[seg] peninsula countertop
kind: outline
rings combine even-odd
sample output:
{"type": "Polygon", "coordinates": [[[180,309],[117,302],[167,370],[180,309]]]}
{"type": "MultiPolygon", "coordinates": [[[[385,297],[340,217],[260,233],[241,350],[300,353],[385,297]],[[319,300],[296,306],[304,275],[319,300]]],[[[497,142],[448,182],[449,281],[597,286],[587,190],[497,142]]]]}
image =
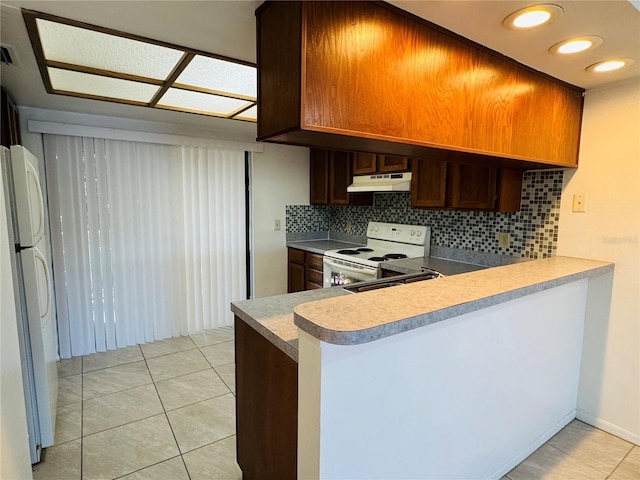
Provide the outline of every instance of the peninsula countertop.
{"type": "Polygon", "coordinates": [[[354,294],[337,287],[306,291],[257,299],[232,302],[231,309],[235,314],[295,361],[298,357],[298,327],[323,341],[339,344],[355,344],[368,342],[430,324],[571,282],[613,271],[613,263],[566,257],[553,257],[484,269],[437,279],[397,286],[374,291],[354,294]]]}
{"type": "Polygon", "coordinates": [[[294,308],[294,321],[297,326],[318,339],[330,343],[344,345],[362,344],[431,324],[572,282],[613,271],[614,263],[567,257],[551,257],[420,282],[303,304],[294,308]]]}

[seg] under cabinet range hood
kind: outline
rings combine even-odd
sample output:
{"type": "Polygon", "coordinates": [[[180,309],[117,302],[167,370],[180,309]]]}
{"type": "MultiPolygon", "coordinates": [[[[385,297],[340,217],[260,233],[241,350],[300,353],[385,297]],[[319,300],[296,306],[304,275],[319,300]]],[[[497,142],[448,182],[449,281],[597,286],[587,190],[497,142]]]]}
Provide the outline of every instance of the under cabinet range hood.
{"type": "Polygon", "coordinates": [[[412,176],[411,172],[406,172],[402,173],[378,174],[358,176],[353,176],[353,183],[347,187],[347,191],[352,193],[361,192],[403,192],[410,191],[410,185],[412,176]]]}

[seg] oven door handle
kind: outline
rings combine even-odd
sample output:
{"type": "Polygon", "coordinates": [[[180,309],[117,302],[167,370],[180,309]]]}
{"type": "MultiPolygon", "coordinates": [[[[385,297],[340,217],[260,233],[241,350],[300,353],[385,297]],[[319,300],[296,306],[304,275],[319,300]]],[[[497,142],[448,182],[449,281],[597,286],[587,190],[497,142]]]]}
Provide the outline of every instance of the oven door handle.
{"type": "Polygon", "coordinates": [[[363,274],[369,276],[377,277],[377,269],[368,267],[364,268],[355,268],[347,266],[341,263],[336,263],[329,259],[324,258],[324,262],[329,265],[336,268],[345,270],[350,272],[363,274]]]}

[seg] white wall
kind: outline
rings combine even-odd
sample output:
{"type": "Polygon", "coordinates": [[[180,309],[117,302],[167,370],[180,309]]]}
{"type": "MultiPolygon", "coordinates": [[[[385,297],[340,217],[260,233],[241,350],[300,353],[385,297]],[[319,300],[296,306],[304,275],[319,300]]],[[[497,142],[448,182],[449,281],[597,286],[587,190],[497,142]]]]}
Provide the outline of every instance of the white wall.
{"type": "Polygon", "coordinates": [[[22,378],[21,362],[19,348],[12,273],[10,256],[11,248],[9,244],[7,220],[2,183],[2,171],[0,168],[0,366],[1,370],[0,377],[0,479],[28,479],[32,478],[22,378]]]}
{"type": "Polygon", "coordinates": [[[591,295],[601,300],[607,291],[590,289],[592,278],[556,287],[434,324],[360,345],[347,346],[324,343],[299,330],[299,415],[298,474],[299,478],[364,479],[469,479],[500,478],[573,419],[575,415],[586,303],[591,295]]]}
{"type": "Polygon", "coordinates": [[[608,324],[587,325],[587,335],[585,339],[584,375],[581,379],[578,407],[578,418],[635,443],[640,444],[640,279],[640,82],[633,80],[591,90],[586,93],[578,170],[565,173],[565,183],[562,197],[557,254],[610,261],[616,263],[610,313],[608,324]],[[572,213],[572,198],[575,193],[586,193],[586,213],[572,213]]]}
{"type": "Polygon", "coordinates": [[[285,206],[309,204],[309,149],[275,144],[264,144],[264,153],[254,153],[252,164],[253,246],[252,259],[254,275],[253,298],[287,293],[287,275],[285,206]],[[281,231],[274,231],[274,222],[277,219],[281,220],[281,231]]]}

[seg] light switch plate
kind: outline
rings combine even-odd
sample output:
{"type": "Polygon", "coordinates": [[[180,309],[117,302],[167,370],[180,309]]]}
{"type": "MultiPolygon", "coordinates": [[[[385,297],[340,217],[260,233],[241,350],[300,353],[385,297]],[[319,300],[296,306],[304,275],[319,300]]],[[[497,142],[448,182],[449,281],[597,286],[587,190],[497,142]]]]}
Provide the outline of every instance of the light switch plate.
{"type": "Polygon", "coordinates": [[[499,232],[498,235],[498,243],[500,248],[505,248],[505,249],[509,248],[510,244],[510,234],[507,232],[499,232]]]}
{"type": "Polygon", "coordinates": [[[581,213],[586,212],[586,195],[584,194],[574,194],[573,196],[573,200],[572,211],[581,213]]]}

